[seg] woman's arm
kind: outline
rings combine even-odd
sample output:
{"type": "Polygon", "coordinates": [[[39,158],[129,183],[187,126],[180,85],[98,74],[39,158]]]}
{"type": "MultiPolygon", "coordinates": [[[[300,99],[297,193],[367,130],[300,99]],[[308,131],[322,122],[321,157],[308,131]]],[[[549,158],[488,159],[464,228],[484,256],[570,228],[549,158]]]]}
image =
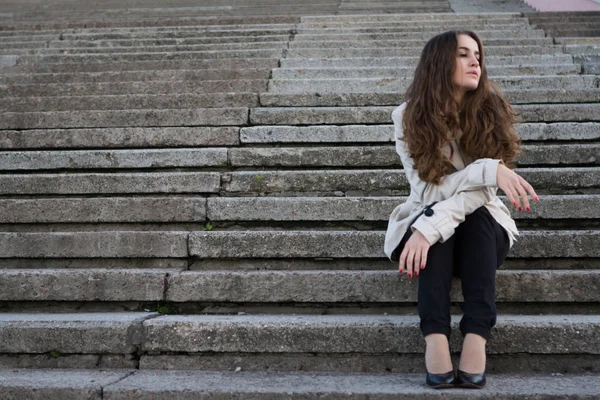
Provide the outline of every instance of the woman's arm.
{"type": "Polygon", "coordinates": [[[495,195],[496,188],[483,188],[469,191],[464,191],[457,193],[449,198],[438,202],[430,208],[432,212],[422,214],[412,225],[413,232],[416,229],[423,234],[431,246],[439,241],[444,242],[453,235],[457,226],[464,221],[467,216],[493,199],[495,195]]]}
{"type": "Polygon", "coordinates": [[[455,194],[464,191],[470,191],[478,189],[495,187],[497,183],[496,179],[498,164],[503,161],[486,158],[477,160],[470,164],[464,169],[443,177],[441,183],[437,185],[423,181],[419,178],[418,171],[413,168],[414,164],[414,159],[410,156],[407,144],[402,140],[403,134],[401,114],[401,110],[399,109],[392,114],[395,130],[396,150],[401,159],[406,176],[412,191],[417,197],[422,204],[429,204],[436,201],[442,201],[451,197],[455,194]]]}

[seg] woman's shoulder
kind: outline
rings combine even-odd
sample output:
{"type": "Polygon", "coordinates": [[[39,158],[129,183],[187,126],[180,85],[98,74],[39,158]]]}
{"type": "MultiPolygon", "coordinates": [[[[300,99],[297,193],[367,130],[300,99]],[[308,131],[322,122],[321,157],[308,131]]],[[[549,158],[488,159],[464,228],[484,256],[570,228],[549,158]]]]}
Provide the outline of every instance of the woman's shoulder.
{"type": "Polygon", "coordinates": [[[406,107],[407,103],[405,102],[398,106],[392,113],[392,119],[397,122],[401,122],[402,120],[403,113],[406,107]]]}

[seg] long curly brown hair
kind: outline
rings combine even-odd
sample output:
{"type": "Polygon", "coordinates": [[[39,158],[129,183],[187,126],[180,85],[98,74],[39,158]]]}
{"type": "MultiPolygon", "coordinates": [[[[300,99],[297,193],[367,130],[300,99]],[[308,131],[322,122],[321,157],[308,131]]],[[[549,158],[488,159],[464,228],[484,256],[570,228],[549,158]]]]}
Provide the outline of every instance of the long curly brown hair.
{"type": "Polygon", "coordinates": [[[460,151],[473,160],[484,158],[501,159],[509,167],[520,152],[521,141],[514,128],[516,114],[495,84],[488,79],[482,42],[476,34],[470,31],[449,31],[440,34],[429,40],[423,50],[411,84],[407,90],[406,97],[407,104],[403,116],[404,140],[415,163],[414,167],[423,181],[439,185],[442,177],[452,171],[452,164],[442,151],[443,146],[458,137],[459,129],[463,132],[458,144],[460,151]],[[468,35],[477,42],[480,52],[481,77],[477,88],[466,93],[460,106],[455,99],[452,78],[456,65],[458,35],[468,35]]]}

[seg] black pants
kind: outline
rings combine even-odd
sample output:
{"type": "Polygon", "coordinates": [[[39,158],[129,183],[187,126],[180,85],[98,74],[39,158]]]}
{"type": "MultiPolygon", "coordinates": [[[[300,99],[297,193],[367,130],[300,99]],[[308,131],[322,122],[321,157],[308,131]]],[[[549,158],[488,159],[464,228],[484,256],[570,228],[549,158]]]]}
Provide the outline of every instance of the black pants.
{"type": "MultiPolygon", "coordinates": [[[[509,238],[504,229],[498,224],[485,207],[481,207],[471,214],[457,227],[453,236],[443,243],[438,242],[429,248],[425,270],[419,270],[418,280],[418,310],[420,318],[420,329],[424,336],[434,333],[441,333],[450,338],[450,294],[453,275],[461,279],[464,302],[461,308],[464,314],[460,324],[460,329],[463,337],[468,333],[475,333],[488,340],[491,328],[496,324],[495,285],[496,271],[505,259],[509,250],[509,238]]],[[[412,233],[410,227],[398,246],[402,248],[412,233]]]]}

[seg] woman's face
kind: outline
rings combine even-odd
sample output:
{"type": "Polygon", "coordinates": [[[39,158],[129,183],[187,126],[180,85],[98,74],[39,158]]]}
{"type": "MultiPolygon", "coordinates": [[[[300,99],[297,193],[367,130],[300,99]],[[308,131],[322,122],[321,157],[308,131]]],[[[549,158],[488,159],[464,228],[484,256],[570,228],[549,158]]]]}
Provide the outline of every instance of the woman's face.
{"type": "Polygon", "coordinates": [[[469,91],[475,90],[478,86],[481,75],[481,67],[479,63],[480,57],[480,51],[477,43],[474,39],[467,35],[462,34],[458,36],[458,47],[456,55],[456,63],[452,81],[456,89],[462,94],[469,91]]]}

